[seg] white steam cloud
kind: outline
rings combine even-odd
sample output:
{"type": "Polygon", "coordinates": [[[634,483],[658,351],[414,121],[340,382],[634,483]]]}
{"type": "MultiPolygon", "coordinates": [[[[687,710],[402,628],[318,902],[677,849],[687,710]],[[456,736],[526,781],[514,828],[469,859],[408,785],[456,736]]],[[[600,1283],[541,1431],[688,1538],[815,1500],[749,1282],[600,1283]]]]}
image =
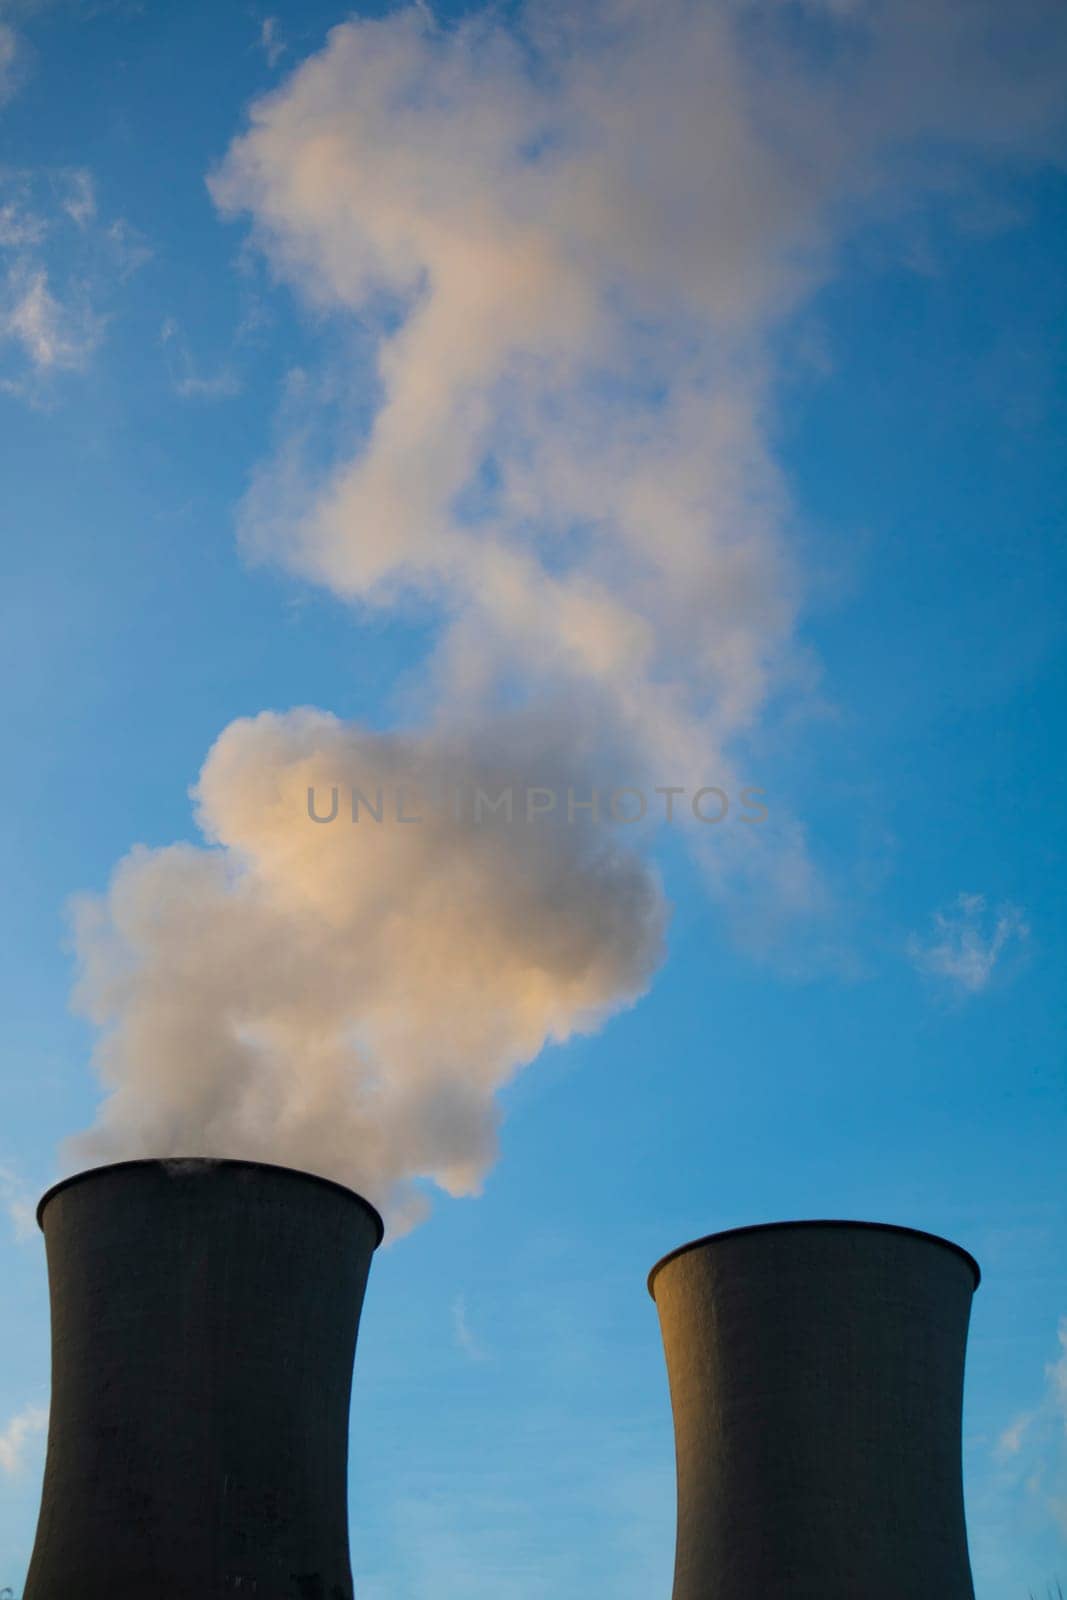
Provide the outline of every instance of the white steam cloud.
{"type": "MultiPolygon", "coordinates": [[[[75,1144],[78,1158],[141,1154],[250,1154],[296,1163],[353,1183],[406,1218],[424,1178],[454,1193],[475,1191],[494,1154],[494,1091],[547,1043],[591,1027],[642,992],[660,956],[665,910],[643,853],[595,824],[317,826],[306,818],[304,792],[411,775],[550,787],[717,783],[736,793],[740,742],[772,696],[798,673],[791,640],[803,584],[786,547],[788,504],[768,446],[773,334],[828,272],[845,231],[935,190],[949,203],[965,182],[961,151],[1042,159],[1055,154],[1066,37],[1062,11],[1045,0],[977,1],[593,0],[580,7],[533,2],[510,24],[495,10],[443,28],[423,5],[333,29],[325,46],[259,103],[210,184],[221,212],[247,216],[271,265],[314,309],[375,339],[374,415],[356,444],[324,465],[305,417],[257,474],[241,515],[244,546],[366,609],[429,603],[441,620],[420,726],[381,737],[310,710],[265,716],[227,728],[208,757],[197,792],[207,847],[132,852],[106,896],[79,909],[80,1002],[104,1031],[97,1063],[108,1092],[98,1127],[75,1144]]],[[[776,828],[724,830],[704,859],[714,890],[743,878],[774,915],[812,908],[821,893],[800,832],[779,813],[776,828]]]]}
{"type": "Polygon", "coordinates": [[[100,1126],[74,1143],[79,1158],[93,1161],[133,1151],[279,1159],[354,1184],[387,1207],[394,1230],[415,1221],[423,1205],[407,1180],[425,1176],[453,1195],[475,1192],[495,1153],[494,1092],[547,1044],[596,1027],[606,1014],[640,994],[660,954],[665,908],[653,875],[583,813],[550,815],[527,827],[488,807],[479,824],[455,820],[454,795],[472,782],[492,803],[528,763],[533,784],[547,769],[563,777],[568,757],[550,720],[482,730],[470,739],[363,733],[323,712],[306,710],[233,723],[218,740],[203,769],[197,793],[200,824],[215,849],[135,850],[119,867],[106,902],[85,900],[75,908],[83,1007],[105,1032],[97,1064],[110,1093],[100,1126]],[[326,817],[332,790],[340,811],[330,825],[316,825],[308,816],[308,789],[326,817]],[[381,824],[366,809],[352,822],[352,790],[383,810],[381,824]],[[430,809],[414,793],[441,784],[445,803],[430,809]],[[418,821],[396,822],[395,798],[405,789],[404,814],[418,821]]]}

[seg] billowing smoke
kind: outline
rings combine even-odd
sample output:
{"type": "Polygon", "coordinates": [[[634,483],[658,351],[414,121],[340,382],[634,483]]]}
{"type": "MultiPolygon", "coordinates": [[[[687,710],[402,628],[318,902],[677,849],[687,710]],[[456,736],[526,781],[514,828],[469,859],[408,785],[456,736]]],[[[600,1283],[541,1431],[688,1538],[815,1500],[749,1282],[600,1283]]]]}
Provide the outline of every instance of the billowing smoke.
{"type": "MultiPolygon", "coordinates": [[[[288,1161],[349,1181],[408,1217],[419,1177],[470,1193],[494,1157],[494,1091],[547,1044],[593,1026],[645,989],[661,955],[665,911],[642,833],[580,817],[481,817],[442,805],[417,824],[350,817],[351,791],[403,786],[591,792],[625,784],[738,787],[744,740],[772,696],[804,679],[792,641],[803,584],[787,548],[788,504],[768,447],[776,333],[829,270],[844,233],[935,194],[946,208],[973,202],[962,151],[979,145],[990,158],[1053,155],[1065,52],[1063,12],[1045,0],[972,0],[592,0],[580,7],[533,2],[511,23],[497,10],[438,27],[425,4],[334,29],[325,46],[257,105],[209,185],[222,213],[251,216],[254,243],[318,316],[335,319],[340,349],[356,327],[377,351],[340,452],[324,461],[311,376],[293,373],[278,452],[257,471],[240,516],[244,547],[368,611],[428,605],[441,623],[424,675],[421,723],[381,736],[307,709],[236,723],[219,736],[196,789],[205,846],[131,853],[104,899],[79,906],[80,1003],[103,1030],[97,1065],[108,1093],[98,1126],[74,1144],[78,1158],[213,1152],[288,1161]],[[307,788],[327,810],[336,787],[340,814],[326,826],[307,816],[307,788]]],[[[766,828],[691,829],[713,893],[741,878],[786,912],[811,910],[823,891],[782,803],[766,828]]]]}
{"type": "Polygon", "coordinates": [[[475,1192],[495,1152],[493,1092],[547,1043],[595,1027],[606,1014],[639,994],[660,954],[665,909],[655,879],[632,852],[618,849],[585,809],[584,772],[569,771],[554,728],[532,720],[473,738],[366,734],[321,711],[306,710],[236,722],[223,733],[205,763],[197,793],[200,824],[214,847],[135,851],[119,866],[107,902],[84,901],[76,910],[85,1008],[106,1031],[97,1064],[110,1093],[100,1126],[75,1143],[82,1159],[149,1151],[278,1159],[352,1183],[387,1205],[395,1228],[417,1215],[418,1201],[402,1180],[425,1175],[453,1194],[475,1192]],[[568,819],[566,787],[576,802],[568,819]]]}

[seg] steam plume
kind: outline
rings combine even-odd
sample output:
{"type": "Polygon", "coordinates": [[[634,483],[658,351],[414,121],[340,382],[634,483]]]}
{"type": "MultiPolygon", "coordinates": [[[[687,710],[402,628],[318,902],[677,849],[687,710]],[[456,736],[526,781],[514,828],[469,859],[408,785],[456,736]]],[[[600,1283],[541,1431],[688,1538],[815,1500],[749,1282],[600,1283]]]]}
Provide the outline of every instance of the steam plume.
{"type": "MultiPolygon", "coordinates": [[[[775,332],[828,272],[846,231],[935,190],[949,206],[964,190],[960,151],[1041,159],[1055,154],[1066,28],[1055,4],[940,0],[592,0],[585,7],[529,4],[513,26],[493,12],[439,29],[423,5],[333,29],[325,46],[257,105],[210,183],[221,212],[246,215],[272,267],[319,313],[370,332],[376,343],[375,412],[357,447],[324,463],[306,412],[255,476],[240,519],[244,547],[366,609],[390,610],[415,597],[441,617],[419,725],[382,737],[308,709],[232,724],[210,752],[196,793],[206,846],[131,853],[105,898],[79,908],[80,1002],[104,1031],[97,1063],[108,1093],[98,1127],[75,1143],[77,1157],[144,1153],[258,1154],[342,1177],[405,1216],[419,1176],[457,1193],[475,1190],[494,1153],[493,1091],[547,1043],[591,1027],[644,990],[660,956],[665,908],[643,850],[592,824],[505,827],[439,818],[420,827],[314,826],[302,807],[307,787],[365,785],[368,772],[585,789],[627,782],[736,785],[739,742],[795,670],[792,637],[803,584],[787,548],[788,504],[768,447],[775,332]]],[[[735,831],[705,863],[713,890],[740,873],[795,911],[819,902],[820,887],[797,828],[735,831]]]]}

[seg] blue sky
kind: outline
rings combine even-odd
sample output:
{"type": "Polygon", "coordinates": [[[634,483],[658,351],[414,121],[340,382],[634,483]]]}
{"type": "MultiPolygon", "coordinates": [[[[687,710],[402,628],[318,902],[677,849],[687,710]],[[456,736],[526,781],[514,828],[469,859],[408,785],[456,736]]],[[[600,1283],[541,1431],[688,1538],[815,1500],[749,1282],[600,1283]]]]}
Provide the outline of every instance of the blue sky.
{"type": "MultiPolygon", "coordinates": [[[[1067,56],[1049,6],[1022,6],[1005,49],[974,40],[938,89],[950,7],[826,8],[814,3],[751,13],[751,38],[697,37],[749,98],[737,123],[679,135],[693,159],[644,232],[627,216],[634,273],[619,273],[614,184],[643,204],[637,143],[610,167],[612,83],[628,84],[635,127],[679,68],[666,41],[650,67],[609,34],[556,38],[544,17],[529,60],[498,60],[521,15],[506,7],[474,43],[450,12],[392,14],[371,63],[326,36],[349,13],[325,6],[254,7],[14,6],[0,11],[0,408],[3,463],[5,810],[0,1165],[12,1223],[0,1243],[8,1285],[0,1392],[0,1584],[20,1585],[33,1537],[48,1386],[47,1287],[39,1238],[18,1225],[25,1205],[61,1170],[60,1144],[97,1118],[93,1026],[72,1010],[71,895],[101,894],[131,846],[204,845],[188,794],[215,740],[236,719],[309,706],[411,740],[456,738],[455,703],[477,727],[546,704],[567,759],[661,783],[678,770],[761,785],[771,812],[766,853],[741,865],[692,827],[649,831],[628,866],[671,907],[664,960],[629,948],[574,1001],[553,991],[532,1029],[567,1036],[518,1072],[526,1043],[476,1038],[501,1116],[496,1158],[471,1130],[454,1189],[374,1263],[357,1360],[351,1477],[354,1568],[362,1596],[515,1597],[668,1592],[673,1546],[673,1449],[663,1358],[644,1273],[665,1249],[717,1228],[787,1217],[853,1215],[944,1232],[983,1263],[969,1347],[964,1448],[972,1558],[980,1600],[1010,1600],[1067,1572],[1064,1133],[1064,439],[1067,186],[1054,104],[1067,56]],[[521,547],[537,627],[596,591],[608,654],[636,616],[653,640],[647,702],[625,698],[640,673],[595,677],[551,631],[520,638],[518,612],[482,605],[479,564],[521,547]],[[384,399],[376,354],[429,303],[439,322],[396,356],[398,387],[432,369],[454,379],[395,480],[370,431],[384,399]],[[452,270],[457,240],[509,271],[508,228],[524,225],[550,287],[517,333],[506,309],[454,342],[469,263],[452,270]],[[590,534],[590,497],[611,497],[614,434],[640,441],[622,499],[632,506],[673,473],[693,498],[643,542],[621,506],[590,534]],[[336,138],[343,227],[298,189],[312,115],[336,138]],[[599,234],[553,188],[549,131],[571,152],[608,218],[599,234]],[[487,395],[460,512],[422,461],[438,435],[460,456],[487,395]],[[425,194],[388,153],[428,150],[408,102],[448,83],[427,119],[442,152],[425,194]],[[496,141],[538,136],[549,150],[544,191],[496,161],[496,141]],[[683,600],[697,581],[732,654],[715,655],[683,600]],[[735,640],[726,578],[737,538],[751,575],[735,640]],[[254,100],[273,89],[259,142],[233,151],[254,100]],[[795,165],[760,141],[777,117],[803,147],[795,165]],[[446,565],[409,530],[411,506],[428,508],[446,565]],[[381,105],[353,130],[346,111],[388,79],[381,105]],[[542,371],[571,436],[543,420],[542,371]],[[529,363],[464,367],[473,346],[529,363]],[[693,220],[707,164],[717,207],[693,220]],[[850,94],[855,53],[870,65],[864,96],[850,94]],[[719,564],[703,566],[703,506],[719,564]]],[[[250,848],[245,796],[263,777],[239,739],[210,799],[222,851],[250,848]]],[[[376,1173],[403,1199],[451,1169],[437,1149],[376,1173]]],[[[615,907],[592,841],[574,861],[575,881],[615,907]]],[[[478,887],[510,973],[511,922],[478,887]]],[[[283,719],[275,758],[288,772],[301,731],[283,719]]],[[[104,1118],[101,1151],[122,1154],[127,1131],[104,1118]]],[[[679,40],[704,24],[671,0],[679,40]]],[[[649,158],[676,169],[669,131],[649,158]]]]}

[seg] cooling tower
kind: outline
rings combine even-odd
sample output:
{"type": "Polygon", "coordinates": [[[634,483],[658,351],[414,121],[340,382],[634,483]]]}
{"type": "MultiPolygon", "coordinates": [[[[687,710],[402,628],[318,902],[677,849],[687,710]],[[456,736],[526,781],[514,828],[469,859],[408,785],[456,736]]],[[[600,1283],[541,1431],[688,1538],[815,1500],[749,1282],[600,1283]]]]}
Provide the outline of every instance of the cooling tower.
{"type": "Polygon", "coordinates": [[[130,1161],[85,1172],[50,1189],[37,1209],[47,1248],[52,1320],[52,1395],[42,1505],[24,1600],[284,1600],[352,1600],[346,1491],[349,1402],[356,1335],[371,1256],[382,1236],[382,1221],[371,1205],[339,1185],[290,1169],[242,1161],[130,1161]]]}
{"type": "Polygon", "coordinates": [[[849,1222],[798,1222],[733,1230],[687,1244],[659,1261],[648,1281],[661,1321],[675,1427],[678,1505],[673,1600],[973,1600],[962,1496],[961,1419],[964,1358],[970,1308],[980,1269],[966,1252],[934,1236],[899,1227],[849,1222]]]}

